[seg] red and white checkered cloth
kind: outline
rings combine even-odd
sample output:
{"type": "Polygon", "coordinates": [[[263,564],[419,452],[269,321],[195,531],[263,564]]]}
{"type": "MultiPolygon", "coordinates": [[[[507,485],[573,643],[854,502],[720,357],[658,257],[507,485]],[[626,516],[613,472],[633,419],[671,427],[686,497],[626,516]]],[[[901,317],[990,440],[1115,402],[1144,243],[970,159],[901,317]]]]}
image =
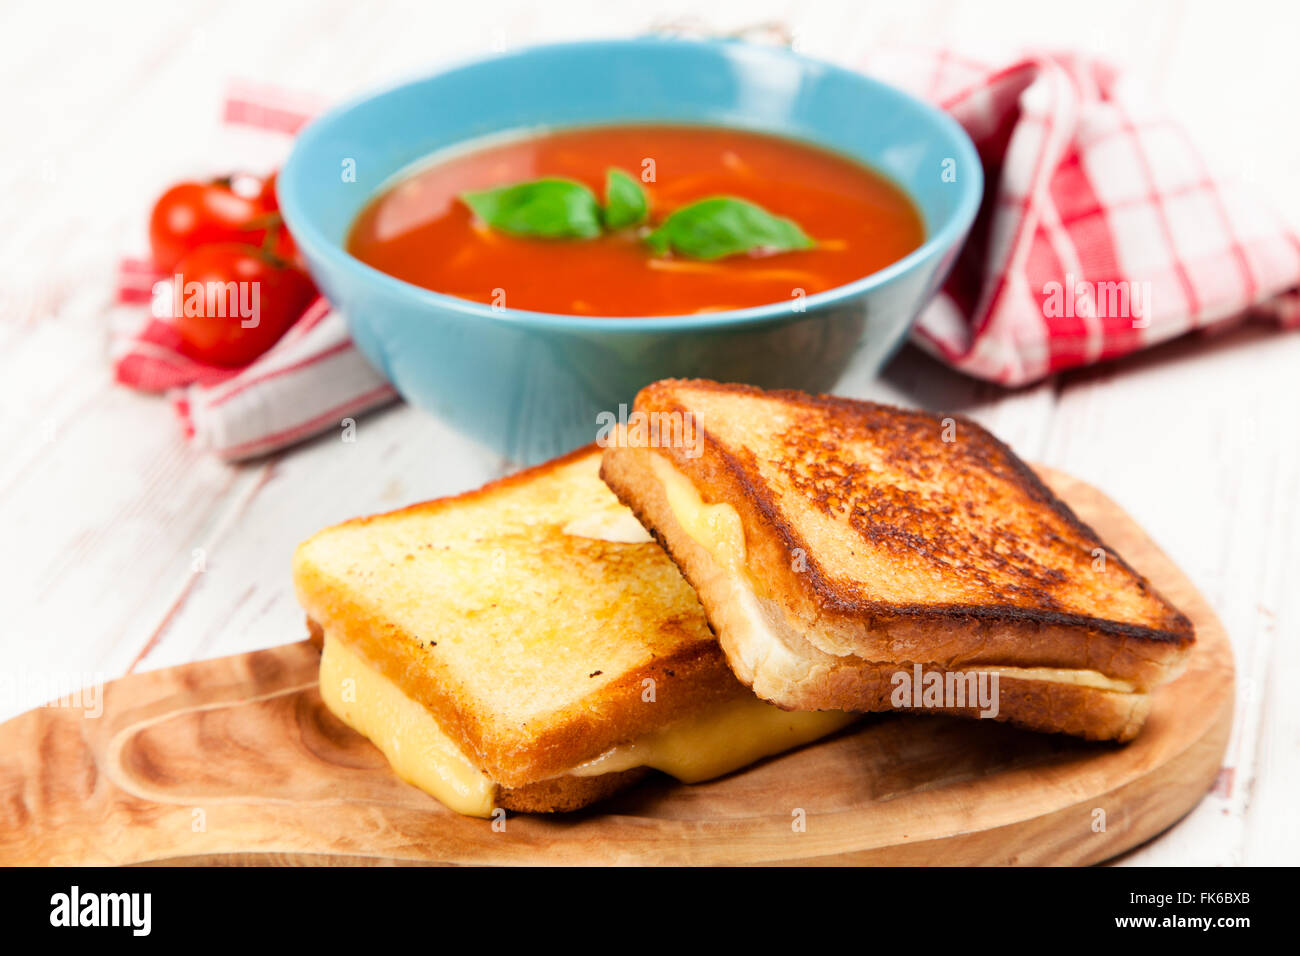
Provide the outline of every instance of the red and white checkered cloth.
{"type": "Polygon", "coordinates": [[[1260,199],[1232,182],[1215,178],[1182,127],[1158,110],[1114,68],[1098,60],[1071,54],[1032,54],[1005,65],[990,66],[947,51],[890,50],[874,54],[861,63],[863,70],[939,105],[962,123],[981,154],[986,179],[984,205],[946,288],[923,313],[912,336],[918,344],[968,374],[1011,386],[1035,381],[1057,371],[1115,358],[1193,330],[1250,313],[1264,313],[1290,325],[1300,324],[1300,240],[1260,199]]]}
{"type": "MultiPolygon", "coordinates": [[[[1256,195],[1212,175],[1182,128],[1152,107],[1117,71],[1102,62],[1074,55],[1038,54],[993,67],[944,50],[888,50],[871,55],[860,64],[864,70],[940,105],[964,125],[979,150],[986,176],[985,203],[946,288],[924,311],[914,331],[915,342],[967,374],[1011,386],[1032,382],[1057,371],[1111,359],[1188,332],[1247,315],[1263,315],[1290,326],[1300,326],[1300,239],[1256,195]]],[[[240,459],[283,447],[394,398],[393,391],[350,345],[341,318],[319,301],[272,350],[237,373],[198,365],[178,353],[175,334],[164,321],[147,320],[116,341],[115,358],[118,380],[142,389],[171,392],[189,434],[225,459],[240,459]]],[[[308,117],[299,99],[244,88],[227,102],[224,122],[292,135],[308,117]]],[[[122,300],[147,302],[155,277],[144,262],[123,263],[122,300]]]]}

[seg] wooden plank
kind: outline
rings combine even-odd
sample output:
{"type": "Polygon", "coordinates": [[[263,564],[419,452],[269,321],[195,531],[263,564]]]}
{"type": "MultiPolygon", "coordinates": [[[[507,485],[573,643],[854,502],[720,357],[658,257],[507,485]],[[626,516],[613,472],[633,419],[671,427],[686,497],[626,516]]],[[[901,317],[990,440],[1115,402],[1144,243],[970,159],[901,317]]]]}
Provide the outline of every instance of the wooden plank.
{"type": "Polygon", "coordinates": [[[297,544],[322,528],[359,515],[391,510],[413,502],[466,491],[506,472],[507,463],[431,418],[409,407],[397,407],[358,421],[351,442],[342,441],[342,429],[265,464],[255,487],[229,503],[226,512],[203,543],[203,569],[191,575],[188,587],[159,640],[140,664],[146,669],[282,644],[305,635],[304,621],[289,580],[290,559],[297,544]]]}

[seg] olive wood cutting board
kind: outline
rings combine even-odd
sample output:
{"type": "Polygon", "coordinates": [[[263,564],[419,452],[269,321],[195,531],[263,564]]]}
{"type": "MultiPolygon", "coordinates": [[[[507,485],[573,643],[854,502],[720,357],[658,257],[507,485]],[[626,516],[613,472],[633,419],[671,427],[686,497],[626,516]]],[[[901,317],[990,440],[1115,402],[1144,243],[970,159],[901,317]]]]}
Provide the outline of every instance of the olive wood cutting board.
{"type": "Polygon", "coordinates": [[[1044,477],[1084,520],[1194,621],[1198,639],[1186,673],[1154,694],[1151,716],[1137,740],[1123,747],[1020,731],[992,721],[878,714],[828,740],[709,783],[684,787],[660,775],[580,814],[545,816],[510,814],[499,822],[458,816],[392,774],[378,751],[326,711],[316,691],[316,648],[302,643],[125,677],[105,686],[102,716],[92,719],[71,708],[42,707],[0,725],[0,864],[269,863],[636,864],[1080,864],[1105,860],[1157,835],[1193,808],[1216,778],[1232,724],[1234,672],[1229,640],[1206,600],[1127,515],[1096,489],[1068,476],[1042,469],[1044,477]]]}

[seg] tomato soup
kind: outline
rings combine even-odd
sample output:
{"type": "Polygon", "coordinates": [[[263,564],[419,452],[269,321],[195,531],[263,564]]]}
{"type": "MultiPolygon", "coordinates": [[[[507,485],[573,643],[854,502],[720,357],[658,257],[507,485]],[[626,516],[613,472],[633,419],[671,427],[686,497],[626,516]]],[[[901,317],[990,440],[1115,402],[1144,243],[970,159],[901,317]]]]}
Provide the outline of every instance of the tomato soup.
{"type": "Polygon", "coordinates": [[[406,176],[371,202],[356,220],[347,243],[348,252],[377,269],[418,286],[470,300],[531,311],[596,316],[665,316],[736,309],[792,300],[851,282],[900,259],[923,243],[924,229],[919,213],[903,191],[881,175],[843,156],[789,139],[726,128],[656,125],[623,125],[554,131],[455,153],[406,176]],[[576,180],[603,197],[608,169],[622,169],[641,183],[649,206],[648,218],[641,227],[607,232],[593,238],[552,239],[508,234],[481,223],[459,197],[466,192],[548,177],[576,180]],[[810,248],[779,252],[759,251],[707,260],[672,253],[656,255],[647,248],[646,234],[677,209],[714,196],[737,197],[796,223],[815,244],[810,248]]]}

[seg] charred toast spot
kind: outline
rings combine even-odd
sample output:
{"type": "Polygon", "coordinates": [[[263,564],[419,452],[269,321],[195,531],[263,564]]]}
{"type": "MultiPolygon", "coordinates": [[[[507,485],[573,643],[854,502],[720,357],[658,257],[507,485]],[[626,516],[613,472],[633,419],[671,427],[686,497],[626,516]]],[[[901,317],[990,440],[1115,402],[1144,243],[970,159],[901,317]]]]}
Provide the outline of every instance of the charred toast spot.
{"type": "Polygon", "coordinates": [[[900,415],[879,422],[844,415],[829,437],[821,418],[803,413],[775,437],[779,453],[764,463],[785,485],[824,514],[852,528],[872,551],[887,553],[902,562],[977,584],[990,600],[1055,610],[1062,606],[1053,593],[1067,583],[1065,571],[1036,559],[1022,533],[974,503],[996,495],[991,476],[1001,476],[1005,463],[979,446],[978,436],[944,444],[932,421],[900,415]],[[954,479],[974,496],[959,505],[949,490],[954,479]]]}

